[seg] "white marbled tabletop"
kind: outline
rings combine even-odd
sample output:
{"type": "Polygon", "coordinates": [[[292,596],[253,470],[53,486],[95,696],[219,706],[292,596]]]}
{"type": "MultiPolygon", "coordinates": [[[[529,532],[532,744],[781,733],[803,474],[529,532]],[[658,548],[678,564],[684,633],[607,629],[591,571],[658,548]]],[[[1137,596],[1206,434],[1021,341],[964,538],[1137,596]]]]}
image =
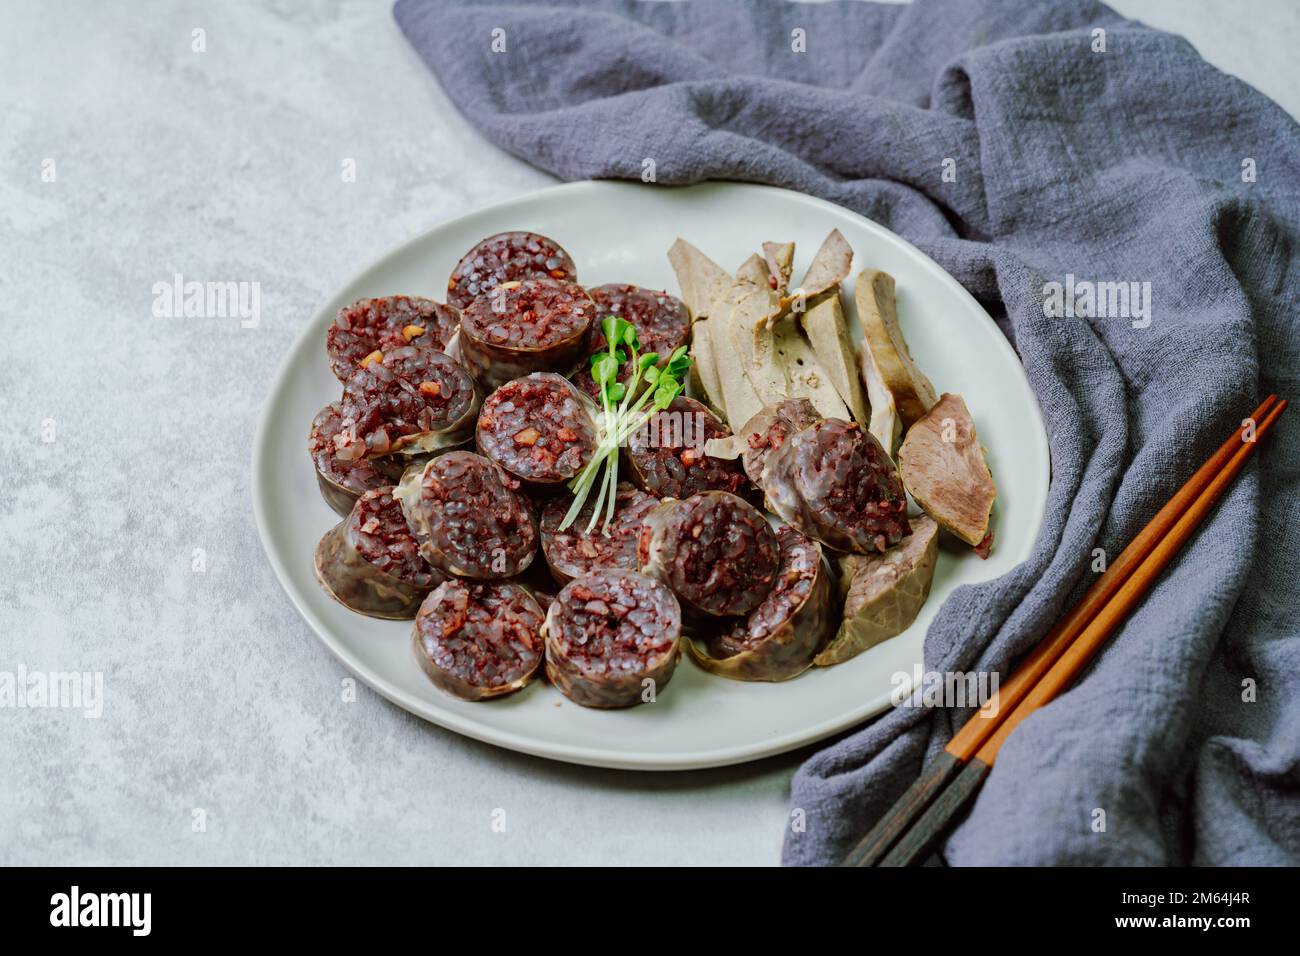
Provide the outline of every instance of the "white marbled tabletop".
{"type": "MultiPolygon", "coordinates": [[[[388,2],[4,2],[0,22],[0,426],[0,676],[72,671],[103,675],[101,692],[83,710],[0,705],[0,864],[463,863],[770,864],[778,863],[790,776],[807,751],[730,769],[659,775],[587,769],[522,756],[457,736],[410,716],[363,687],[345,701],[343,671],[293,611],[262,555],[250,507],[250,449],[259,410],[278,365],[300,327],[329,293],[377,255],[448,217],[552,183],[548,176],[489,146],[453,108],[395,27],[388,2]],[[259,282],[261,321],[250,329],[231,319],[164,319],[153,315],[153,285],[175,275],[259,282]],[[492,828],[494,809],[508,809],[505,833],[492,828]],[[194,29],[203,29],[207,51],[194,53],[194,29]],[[355,182],[340,175],[345,160],[355,161],[355,182]]],[[[1289,0],[1248,4],[1123,0],[1121,12],[1185,34],[1213,63],[1258,85],[1294,114],[1300,111],[1300,79],[1291,64],[1300,41],[1300,7],[1289,0]]]]}

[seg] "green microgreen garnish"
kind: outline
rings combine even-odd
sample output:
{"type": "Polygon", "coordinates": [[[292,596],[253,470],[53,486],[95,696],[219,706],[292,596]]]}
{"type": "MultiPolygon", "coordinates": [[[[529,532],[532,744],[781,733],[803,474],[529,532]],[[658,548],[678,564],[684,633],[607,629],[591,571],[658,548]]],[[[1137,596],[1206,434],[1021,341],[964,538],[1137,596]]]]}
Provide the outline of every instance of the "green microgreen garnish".
{"type": "Polygon", "coordinates": [[[575,498],[558,529],[562,531],[571,526],[599,479],[599,488],[586,531],[591,532],[603,511],[605,515],[603,534],[607,537],[615,508],[620,448],[627,439],[684,391],[684,377],[691,363],[684,346],[676,349],[661,367],[658,353],[638,354],[639,341],[635,327],[621,317],[609,316],[602,321],[601,328],[607,343],[607,350],[593,355],[590,360],[592,376],[599,389],[603,414],[597,448],[587,466],[569,485],[575,498]],[[619,366],[631,357],[632,376],[626,384],[618,381],[619,366]],[[643,391],[638,388],[643,381],[647,385],[643,391]]]}

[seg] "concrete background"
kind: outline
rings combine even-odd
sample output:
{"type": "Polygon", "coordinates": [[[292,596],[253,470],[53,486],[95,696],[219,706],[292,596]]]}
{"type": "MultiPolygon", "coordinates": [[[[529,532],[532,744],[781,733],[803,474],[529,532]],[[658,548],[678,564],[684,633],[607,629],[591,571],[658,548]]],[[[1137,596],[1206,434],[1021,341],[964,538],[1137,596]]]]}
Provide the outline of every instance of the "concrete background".
{"type": "MultiPolygon", "coordinates": [[[[103,715],[95,720],[74,709],[0,706],[0,864],[463,863],[776,864],[785,821],[789,779],[804,753],[716,771],[651,775],[577,768],[510,753],[426,725],[362,687],[346,702],[341,669],[293,612],[264,559],[251,516],[249,462],[256,417],[272,377],[296,332],[331,291],[379,254],[445,218],[549,184],[550,177],[489,146],[451,106],[395,28],[387,2],[0,2],[0,426],[0,676],[21,670],[102,672],[103,715]],[[153,285],[179,272],[191,279],[260,282],[261,323],[244,329],[237,319],[159,319],[152,314],[153,285]],[[492,832],[494,809],[507,810],[506,833],[492,832]],[[193,52],[193,30],[205,30],[206,53],[193,52]],[[346,159],[355,160],[356,182],[340,176],[346,159]]],[[[1289,0],[1245,5],[1201,0],[1117,1],[1120,12],[1186,35],[1212,63],[1257,85],[1295,115],[1300,111],[1300,6],[1289,0]]]]}

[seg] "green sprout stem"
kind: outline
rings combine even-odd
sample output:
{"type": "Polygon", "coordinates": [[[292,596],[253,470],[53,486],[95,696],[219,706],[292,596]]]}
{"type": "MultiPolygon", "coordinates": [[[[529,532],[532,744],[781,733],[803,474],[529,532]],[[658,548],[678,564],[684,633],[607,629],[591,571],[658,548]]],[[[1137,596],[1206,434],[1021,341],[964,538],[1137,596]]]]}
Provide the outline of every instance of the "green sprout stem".
{"type": "Polygon", "coordinates": [[[661,368],[656,353],[639,354],[636,328],[620,317],[610,315],[601,324],[609,349],[592,357],[592,375],[600,390],[603,419],[597,448],[585,468],[569,485],[574,494],[574,500],[559,527],[562,532],[573,524],[599,478],[601,482],[586,529],[590,534],[604,512],[604,536],[608,537],[615,512],[618,480],[619,451],[623,443],[659,411],[667,407],[683,390],[682,380],[690,362],[684,346],[676,349],[661,368]],[[626,348],[626,359],[631,362],[632,375],[626,384],[618,382],[618,370],[623,352],[626,348]],[[648,386],[637,396],[643,378],[648,386]],[[643,411],[647,402],[652,402],[652,407],[643,411]]]}

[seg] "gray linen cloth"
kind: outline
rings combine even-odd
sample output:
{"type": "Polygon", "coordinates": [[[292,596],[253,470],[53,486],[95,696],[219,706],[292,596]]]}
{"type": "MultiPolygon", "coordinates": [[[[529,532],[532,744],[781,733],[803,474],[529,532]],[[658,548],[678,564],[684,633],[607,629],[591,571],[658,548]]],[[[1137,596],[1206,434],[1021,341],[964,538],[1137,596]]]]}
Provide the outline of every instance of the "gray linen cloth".
{"type": "MultiPolygon", "coordinates": [[[[956,591],[930,626],[925,663],[933,671],[1008,670],[1091,580],[1094,547],[1112,557],[1269,390],[1294,399],[1300,359],[1300,135],[1295,121],[1262,94],[1205,63],[1185,40],[1122,18],[1101,4],[995,0],[923,0],[905,8],[845,1],[816,5],[745,2],[464,3],[453,0],[398,0],[395,18],[457,106],[492,142],[563,178],[640,177],[642,157],[655,156],[660,183],[731,179],[771,183],[828,198],[897,231],[933,256],[987,306],[1018,350],[1047,422],[1053,467],[1048,510],[1031,559],[1000,580],[956,591]],[[1150,282],[1150,318],[1048,316],[1045,283],[1150,282]],[[490,50],[496,28],[505,30],[506,55],[490,50]]],[[[942,851],[951,864],[1282,864],[1300,861],[1300,422],[1293,411],[1166,575],[1075,687],[1026,721],[1008,742],[968,817],[942,851]]],[[[900,707],[823,749],[797,771],[791,795],[807,826],[785,837],[786,864],[836,863],[942,746],[969,712],[900,707]]]]}

